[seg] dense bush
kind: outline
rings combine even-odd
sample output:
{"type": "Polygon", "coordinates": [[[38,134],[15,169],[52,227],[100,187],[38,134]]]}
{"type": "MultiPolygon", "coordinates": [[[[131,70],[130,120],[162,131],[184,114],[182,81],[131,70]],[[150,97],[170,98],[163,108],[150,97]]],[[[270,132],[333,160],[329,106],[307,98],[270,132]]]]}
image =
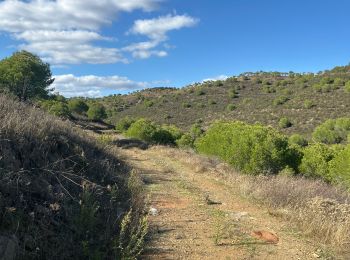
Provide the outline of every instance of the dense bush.
{"type": "Polygon", "coordinates": [[[91,104],[87,112],[87,115],[90,120],[98,121],[101,120],[105,119],[107,116],[106,111],[104,106],[98,103],[93,103],[95,104],[91,104]]]}
{"type": "Polygon", "coordinates": [[[346,81],[345,88],[345,92],[350,93],[350,81],[348,81],[347,83],[346,81]]]}
{"type": "Polygon", "coordinates": [[[70,111],[73,112],[80,114],[83,114],[87,112],[89,108],[89,107],[83,100],[79,99],[72,99],[68,101],[68,106],[70,111]]]}
{"type": "Polygon", "coordinates": [[[239,96],[238,92],[237,92],[236,88],[231,88],[228,93],[229,97],[232,98],[238,98],[239,96]]]}
{"type": "Polygon", "coordinates": [[[152,121],[144,119],[140,119],[138,120],[132,124],[126,132],[126,136],[139,139],[148,142],[153,142],[155,134],[157,130],[157,126],[152,121]]]}
{"type": "Polygon", "coordinates": [[[182,136],[182,134],[180,130],[174,126],[167,126],[169,125],[160,126],[149,120],[145,119],[140,119],[135,122],[131,124],[131,125],[125,133],[129,137],[135,138],[151,143],[160,144],[164,144],[162,145],[168,144],[172,145],[176,144],[176,140],[182,136]]]}
{"type": "Polygon", "coordinates": [[[331,147],[321,143],[315,143],[305,148],[303,152],[304,155],[302,159],[300,167],[299,168],[302,175],[309,177],[320,177],[328,181],[330,180],[329,171],[329,163],[334,157],[336,153],[336,147],[331,147]]]}
{"type": "Polygon", "coordinates": [[[128,130],[129,128],[136,120],[128,116],[125,117],[120,120],[119,121],[116,125],[115,129],[119,132],[124,132],[128,130]]]}
{"type": "Polygon", "coordinates": [[[39,101],[38,104],[41,108],[45,110],[49,113],[56,116],[67,118],[69,118],[71,115],[70,111],[65,101],[65,99],[53,97],[52,99],[44,100],[39,101]],[[60,100],[62,101],[57,101],[60,100]]]}
{"type": "Polygon", "coordinates": [[[281,105],[285,103],[289,100],[289,98],[285,96],[281,96],[277,97],[273,102],[273,106],[274,105],[276,106],[281,105]]]}
{"type": "Polygon", "coordinates": [[[330,119],[326,121],[315,129],[312,135],[314,140],[317,142],[321,142],[327,144],[334,144],[344,142],[346,141],[348,136],[350,132],[350,118],[339,118],[337,119],[330,119]]]}
{"type": "Polygon", "coordinates": [[[315,105],[313,102],[314,101],[309,100],[305,100],[304,103],[304,108],[309,109],[313,108],[315,105]]]}
{"type": "Polygon", "coordinates": [[[292,126],[292,122],[287,118],[286,117],[282,117],[279,121],[278,125],[279,125],[280,128],[288,128],[292,126]]]}
{"type": "Polygon", "coordinates": [[[54,102],[52,106],[49,108],[48,112],[53,115],[61,117],[65,117],[66,118],[70,117],[70,111],[66,103],[60,102],[54,102]]]}
{"type": "Polygon", "coordinates": [[[287,138],[273,129],[259,125],[250,125],[240,122],[217,122],[212,125],[204,135],[196,141],[195,146],[198,151],[205,154],[217,156],[231,164],[237,169],[245,173],[256,174],[265,174],[269,173],[276,174],[288,165],[295,169],[299,162],[300,156],[295,149],[289,147],[287,138]]]}
{"type": "Polygon", "coordinates": [[[335,183],[343,184],[344,185],[348,188],[350,188],[350,144],[348,144],[345,149],[339,152],[329,164],[329,176],[331,181],[335,183]]]}
{"type": "Polygon", "coordinates": [[[177,146],[181,148],[193,148],[195,139],[193,137],[190,133],[186,133],[181,136],[181,138],[176,141],[177,146]]]}
{"type": "Polygon", "coordinates": [[[289,137],[289,143],[292,145],[296,145],[302,147],[304,147],[308,145],[308,143],[307,139],[302,136],[298,134],[294,134],[289,137]]]}
{"type": "Polygon", "coordinates": [[[151,100],[145,100],[144,102],[144,106],[148,108],[148,107],[152,107],[154,104],[155,103],[151,100]]]}

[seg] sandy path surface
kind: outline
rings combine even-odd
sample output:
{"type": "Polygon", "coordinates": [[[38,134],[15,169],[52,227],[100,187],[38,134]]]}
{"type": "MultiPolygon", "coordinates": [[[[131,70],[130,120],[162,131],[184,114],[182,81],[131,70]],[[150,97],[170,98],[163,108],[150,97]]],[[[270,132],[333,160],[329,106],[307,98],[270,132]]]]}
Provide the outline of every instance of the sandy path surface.
{"type": "Polygon", "coordinates": [[[146,150],[141,150],[136,148],[126,149],[120,149],[121,157],[139,171],[144,181],[149,198],[149,207],[155,210],[149,217],[150,225],[150,233],[142,259],[283,259],[324,259],[318,252],[318,247],[311,241],[304,238],[285,221],[270,214],[267,209],[248,200],[238,195],[233,184],[227,182],[204,170],[198,170],[198,165],[192,164],[183,152],[183,158],[179,155],[179,151],[171,148],[153,147],[146,150]],[[277,235],[279,239],[278,244],[273,244],[254,238],[251,234],[254,230],[271,232],[277,235]]]}

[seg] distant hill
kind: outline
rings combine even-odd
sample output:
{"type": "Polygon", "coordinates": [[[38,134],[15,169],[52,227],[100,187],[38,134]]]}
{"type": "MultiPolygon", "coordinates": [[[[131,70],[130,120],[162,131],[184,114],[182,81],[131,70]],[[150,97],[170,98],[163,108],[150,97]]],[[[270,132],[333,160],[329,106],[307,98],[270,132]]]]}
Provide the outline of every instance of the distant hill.
{"type": "Polygon", "coordinates": [[[211,122],[219,119],[232,120],[239,120],[251,123],[259,122],[263,124],[278,127],[281,118],[286,117],[291,121],[292,127],[280,129],[287,134],[296,133],[309,135],[317,125],[330,118],[350,117],[350,66],[337,67],[332,70],[320,72],[316,74],[310,73],[293,73],[267,72],[245,73],[235,77],[231,77],[223,81],[215,81],[193,84],[180,89],[170,88],[158,88],[142,90],[128,95],[116,95],[105,97],[98,100],[106,106],[110,122],[114,124],[126,116],[148,118],[159,123],[174,124],[183,129],[187,129],[196,122],[202,122],[205,127],[211,122]]]}

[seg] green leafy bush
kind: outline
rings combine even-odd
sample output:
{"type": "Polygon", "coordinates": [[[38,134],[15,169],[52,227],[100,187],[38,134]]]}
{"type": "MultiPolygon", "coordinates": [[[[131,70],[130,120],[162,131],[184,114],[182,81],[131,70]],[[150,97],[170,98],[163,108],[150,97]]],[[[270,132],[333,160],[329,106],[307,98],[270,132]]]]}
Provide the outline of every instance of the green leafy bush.
{"type": "Polygon", "coordinates": [[[264,85],[262,88],[263,93],[275,93],[276,91],[276,89],[272,86],[268,85],[264,85]]]}
{"type": "Polygon", "coordinates": [[[316,105],[312,102],[314,101],[309,100],[305,100],[304,102],[304,106],[306,109],[310,109],[314,107],[316,105]]]}
{"type": "Polygon", "coordinates": [[[313,139],[317,142],[321,142],[327,144],[334,144],[344,142],[346,141],[348,136],[350,132],[350,118],[339,118],[337,119],[330,119],[326,121],[315,129],[312,135],[313,139]]]}
{"type": "Polygon", "coordinates": [[[196,90],[196,95],[199,96],[204,95],[207,93],[201,88],[200,88],[196,90]]]}
{"type": "Polygon", "coordinates": [[[302,147],[304,147],[308,145],[308,143],[307,139],[302,136],[298,134],[294,134],[289,137],[289,143],[292,145],[296,145],[302,147]]]}
{"type": "Polygon", "coordinates": [[[279,121],[278,125],[279,125],[280,128],[288,128],[292,126],[292,122],[287,118],[286,117],[282,117],[279,121]]]}
{"type": "Polygon", "coordinates": [[[155,103],[151,100],[145,100],[144,102],[144,106],[148,108],[148,107],[152,107],[154,104],[155,103]]]}
{"type": "Polygon", "coordinates": [[[153,142],[155,134],[157,130],[157,127],[154,122],[151,121],[146,119],[140,119],[138,120],[132,124],[126,132],[126,136],[139,139],[148,142],[153,142]]]}
{"type": "Polygon", "coordinates": [[[87,113],[88,118],[91,120],[97,121],[105,119],[107,116],[106,111],[104,106],[98,103],[91,104],[88,110],[87,113]]]}
{"type": "Polygon", "coordinates": [[[299,169],[301,173],[305,176],[310,177],[319,177],[324,179],[324,180],[330,181],[329,170],[329,162],[334,158],[336,153],[336,149],[321,143],[317,143],[310,145],[304,149],[303,153],[304,155],[301,162],[299,169]]]}
{"type": "Polygon", "coordinates": [[[171,134],[172,138],[174,141],[180,139],[182,137],[183,133],[179,128],[174,125],[162,125],[162,127],[161,128],[167,131],[171,134]]]}
{"type": "Polygon", "coordinates": [[[349,81],[347,82],[346,83],[344,88],[345,90],[345,92],[350,93],[350,81],[349,81]]]}
{"type": "Polygon", "coordinates": [[[193,148],[195,139],[193,137],[190,133],[187,133],[183,135],[182,134],[181,138],[176,141],[176,144],[179,146],[177,147],[184,148],[193,148]]]}
{"type": "Polygon", "coordinates": [[[228,92],[228,96],[231,98],[238,98],[239,97],[239,93],[237,92],[236,88],[231,88],[228,92]]]}
{"type": "Polygon", "coordinates": [[[348,144],[345,149],[339,152],[329,164],[329,176],[332,182],[335,183],[343,184],[344,185],[348,188],[350,188],[350,144],[348,144]]]}
{"type": "Polygon", "coordinates": [[[56,100],[50,108],[49,108],[48,112],[51,114],[56,116],[68,118],[71,115],[68,107],[66,103],[60,102],[56,102],[56,100]]]}
{"type": "Polygon", "coordinates": [[[285,103],[289,100],[289,98],[285,96],[281,96],[277,97],[275,100],[274,98],[273,105],[277,106],[280,105],[281,105],[285,103]]]}
{"type": "Polygon", "coordinates": [[[88,111],[89,107],[83,100],[79,99],[72,99],[68,101],[68,106],[70,111],[73,112],[80,114],[86,113],[88,111]]]}
{"type": "Polygon", "coordinates": [[[120,120],[119,121],[116,125],[115,129],[119,132],[124,132],[128,130],[129,128],[136,120],[128,116],[125,117],[120,120]]]}
{"type": "Polygon", "coordinates": [[[288,165],[294,169],[296,169],[301,157],[296,150],[289,147],[287,138],[273,129],[259,125],[250,125],[240,122],[215,122],[204,135],[195,142],[196,149],[201,153],[217,156],[226,161],[242,172],[252,174],[267,174],[269,173],[276,174],[288,165]]]}
{"type": "Polygon", "coordinates": [[[182,133],[177,127],[170,125],[163,125],[162,127],[149,120],[145,119],[140,119],[131,124],[131,125],[126,132],[126,136],[139,139],[150,143],[161,144],[165,145],[168,144],[172,145],[176,144],[177,139],[181,138],[182,133]]]}

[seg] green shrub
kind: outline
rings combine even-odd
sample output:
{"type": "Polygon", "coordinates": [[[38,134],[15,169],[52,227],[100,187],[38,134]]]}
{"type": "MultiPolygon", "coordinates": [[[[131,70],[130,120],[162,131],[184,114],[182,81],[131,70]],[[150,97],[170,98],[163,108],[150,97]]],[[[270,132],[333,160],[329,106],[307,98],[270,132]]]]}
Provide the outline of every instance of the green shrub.
{"type": "Polygon", "coordinates": [[[101,120],[105,119],[107,116],[104,106],[98,103],[94,103],[92,104],[91,104],[87,112],[87,115],[90,120],[98,121],[101,120]]]}
{"type": "Polygon", "coordinates": [[[195,139],[194,139],[190,133],[185,133],[187,134],[183,134],[180,139],[177,140],[176,143],[178,146],[178,147],[183,148],[193,148],[195,139]]]}
{"type": "Polygon", "coordinates": [[[68,101],[68,106],[70,111],[73,112],[80,114],[86,113],[88,111],[89,107],[83,100],[79,99],[72,99],[68,101]]]}
{"type": "Polygon", "coordinates": [[[344,88],[345,90],[345,92],[350,93],[350,81],[349,81],[347,82],[346,83],[344,88]]]}
{"type": "Polygon", "coordinates": [[[304,102],[304,106],[306,109],[310,109],[314,107],[316,105],[312,102],[314,101],[309,100],[305,100],[304,102]]]}
{"type": "Polygon", "coordinates": [[[151,100],[145,100],[143,104],[144,104],[144,106],[148,108],[148,107],[152,107],[154,104],[155,103],[151,100]]]}
{"type": "Polygon", "coordinates": [[[208,103],[209,105],[213,105],[217,104],[217,102],[213,100],[209,100],[208,103]]]}
{"type": "Polygon", "coordinates": [[[332,182],[335,183],[343,184],[344,185],[348,188],[350,188],[350,144],[348,144],[345,149],[339,152],[329,164],[329,176],[332,182]]]}
{"type": "Polygon", "coordinates": [[[333,79],[329,77],[326,77],[322,78],[320,82],[322,85],[326,84],[330,84],[334,83],[334,79],[333,79]]]}
{"type": "Polygon", "coordinates": [[[176,140],[172,134],[168,130],[161,128],[157,127],[156,130],[153,135],[151,140],[149,142],[155,143],[158,144],[166,145],[171,144],[175,144],[176,140]]]}
{"type": "Polygon", "coordinates": [[[201,136],[204,132],[200,124],[201,123],[196,123],[192,125],[189,132],[194,139],[196,139],[201,136]]]}
{"type": "Polygon", "coordinates": [[[281,96],[277,97],[275,100],[274,98],[273,105],[277,106],[280,105],[281,105],[285,103],[289,100],[289,98],[285,96],[281,96]]]}
{"type": "Polygon", "coordinates": [[[183,133],[179,128],[174,125],[162,125],[162,127],[161,128],[167,131],[171,134],[173,141],[173,143],[177,140],[181,138],[183,134],[183,133]]]}
{"type": "Polygon", "coordinates": [[[335,154],[335,150],[331,147],[321,143],[317,143],[310,145],[304,149],[303,153],[304,155],[301,162],[299,169],[301,173],[305,176],[310,177],[320,177],[328,181],[330,180],[329,171],[329,162],[334,158],[335,154]]]}
{"type": "Polygon", "coordinates": [[[344,79],[338,78],[337,77],[334,81],[334,85],[339,86],[344,86],[345,82],[344,83],[344,79]]]}
{"type": "Polygon", "coordinates": [[[228,111],[232,111],[236,109],[237,107],[233,104],[229,104],[228,106],[227,104],[226,110],[228,111]]]}
{"type": "Polygon", "coordinates": [[[157,126],[152,121],[145,119],[139,119],[132,124],[126,132],[126,136],[139,139],[148,142],[153,142],[155,134],[157,130],[157,126]]]}
{"type": "Polygon", "coordinates": [[[182,132],[176,127],[171,125],[165,125],[161,127],[153,122],[149,120],[145,119],[140,119],[131,124],[131,125],[126,132],[125,131],[126,136],[142,140],[150,143],[161,144],[165,145],[170,144],[172,145],[176,143],[176,140],[182,136],[182,132]]]}
{"type": "Polygon", "coordinates": [[[302,136],[298,134],[294,134],[289,137],[289,143],[292,145],[296,145],[302,147],[304,147],[308,145],[308,143],[307,139],[302,136]]]}
{"type": "Polygon", "coordinates": [[[296,170],[300,157],[295,149],[289,147],[287,138],[273,129],[259,125],[250,125],[240,122],[215,122],[204,135],[195,142],[195,146],[198,151],[205,154],[217,156],[226,161],[242,172],[252,174],[265,174],[269,173],[276,174],[288,165],[296,170]]]}
{"type": "Polygon", "coordinates": [[[60,102],[56,102],[56,100],[48,110],[49,113],[56,116],[63,117],[67,118],[71,116],[69,109],[66,103],[60,102]]]}
{"type": "Polygon", "coordinates": [[[120,120],[119,121],[116,125],[115,129],[119,132],[124,132],[128,130],[129,128],[136,120],[128,116],[125,117],[120,120]]]}
{"type": "Polygon", "coordinates": [[[282,94],[287,95],[292,95],[293,93],[293,91],[292,90],[287,88],[288,89],[283,89],[282,92],[282,94]]]}
{"type": "Polygon", "coordinates": [[[239,97],[239,93],[237,92],[236,88],[231,88],[228,92],[228,96],[231,98],[238,98],[239,97]]]}
{"type": "Polygon", "coordinates": [[[326,121],[315,129],[312,135],[313,139],[317,142],[321,142],[327,144],[334,144],[344,142],[347,140],[347,136],[349,135],[350,131],[350,118],[340,118],[336,119],[330,119],[326,121]]]}
{"type": "Polygon", "coordinates": [[[275,93],[276,91],[276,89],[272,86],[266,85],[265,84],[262,88],[263,93],[275,93]]]}
{"type": "Polygon", "coordinates": [[[202,89],[200,88],[196,90],[196,95],[199,96],[204,95],[207,93],[202,89]]]}
{"type": "Polygon", "coordinates": [[[282,117],[279,121],[278,125],[279,125],[280,128],[288,128],[292,126],[292,122],[287,118],[286,117],[282,117]]]}

